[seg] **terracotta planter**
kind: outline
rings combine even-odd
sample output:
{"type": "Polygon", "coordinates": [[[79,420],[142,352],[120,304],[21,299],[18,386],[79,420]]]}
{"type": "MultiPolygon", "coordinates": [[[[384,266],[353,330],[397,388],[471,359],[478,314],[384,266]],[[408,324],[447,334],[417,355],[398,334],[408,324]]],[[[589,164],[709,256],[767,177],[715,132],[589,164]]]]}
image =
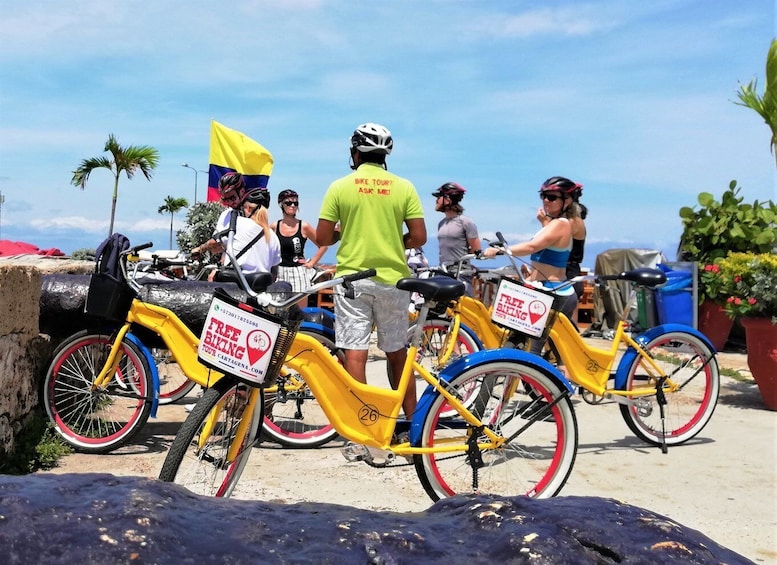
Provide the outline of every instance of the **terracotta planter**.
{"type": "Polygon", "coordinates": [[[734,320],[726,314],[723,306],[709,300],[707,300],[699,306],[698,328],[703,334],[709,338],[716,350],[720,351],[723,349],[733,326],[734,320]]]}
{"type": "Polygon", "coordinates": [[[766,406],[771,410],[777,411],[777,325],[773,325],[770,318],[760,318],[746,317],[741,319],[742,325],[745,329],[748,360],[748,365],[758,386],[766,406]]]}

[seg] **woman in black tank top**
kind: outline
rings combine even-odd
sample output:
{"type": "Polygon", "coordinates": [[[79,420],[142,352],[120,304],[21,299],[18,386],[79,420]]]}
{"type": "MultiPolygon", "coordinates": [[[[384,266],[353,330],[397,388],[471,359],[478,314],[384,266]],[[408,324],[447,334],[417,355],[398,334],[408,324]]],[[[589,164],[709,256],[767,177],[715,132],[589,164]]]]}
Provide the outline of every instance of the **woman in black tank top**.
{"type": "Polygon", "coordinates": [[[315,272],[314,268],[329,247],[317,245],[315,228],[308,223],[296,217],[299,207],[299,196],[295,191],[287,189],[280,192],[278,196],[278,202],[284,217],[272,226],[280,241],[281,247],[281,261],[278,271],[278,279],[290,283],[295,292],[309,288],[311,279],[315,272]],[[318,247],[316,253],[308,260],[305,256],[305,246],[308,240],[318,247]]]}

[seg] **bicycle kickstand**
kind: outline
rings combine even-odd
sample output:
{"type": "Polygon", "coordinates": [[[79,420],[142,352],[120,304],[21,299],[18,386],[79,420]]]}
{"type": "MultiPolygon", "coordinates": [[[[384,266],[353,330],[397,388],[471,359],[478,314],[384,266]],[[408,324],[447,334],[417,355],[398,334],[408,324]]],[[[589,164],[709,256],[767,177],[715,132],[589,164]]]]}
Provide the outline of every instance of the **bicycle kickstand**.
{"type": "Polygon", "coordinates": [[[668,454],[668,448],[666,442],[665,406],[667,403],[666,396],[664,392],[663,385],[666,377],[660,377],[656,386],[656,399],[659,406],[662,431],[662,437],[661,450],[663,454],[668,454]]]}

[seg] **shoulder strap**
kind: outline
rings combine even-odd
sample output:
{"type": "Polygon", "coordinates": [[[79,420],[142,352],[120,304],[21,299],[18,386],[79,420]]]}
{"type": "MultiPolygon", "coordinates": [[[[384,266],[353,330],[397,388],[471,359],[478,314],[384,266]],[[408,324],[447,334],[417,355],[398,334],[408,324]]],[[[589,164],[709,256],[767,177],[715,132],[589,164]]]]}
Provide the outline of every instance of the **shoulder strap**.
{"type": "Polygon", "coordinates": [[[242,248],[238,254],[235,257],[236,261],[238,259],[252,247],[259,239],[263,237],[264,232],[263,228],[246,246],[242,248]]]}

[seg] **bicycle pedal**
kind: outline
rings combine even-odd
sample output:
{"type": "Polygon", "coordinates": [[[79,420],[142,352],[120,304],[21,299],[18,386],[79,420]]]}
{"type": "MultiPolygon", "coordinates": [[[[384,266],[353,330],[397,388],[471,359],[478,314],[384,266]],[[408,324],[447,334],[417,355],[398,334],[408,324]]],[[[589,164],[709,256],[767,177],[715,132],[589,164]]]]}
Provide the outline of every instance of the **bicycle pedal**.
{"type": "Polygon", "coordinates": [[[372,455],[367,447],[361,444],[351,442],[347,442],[341,449],[341,453],[347,461],[352,462],[365,461],[369,462],[372,461],[372,455]]]}

